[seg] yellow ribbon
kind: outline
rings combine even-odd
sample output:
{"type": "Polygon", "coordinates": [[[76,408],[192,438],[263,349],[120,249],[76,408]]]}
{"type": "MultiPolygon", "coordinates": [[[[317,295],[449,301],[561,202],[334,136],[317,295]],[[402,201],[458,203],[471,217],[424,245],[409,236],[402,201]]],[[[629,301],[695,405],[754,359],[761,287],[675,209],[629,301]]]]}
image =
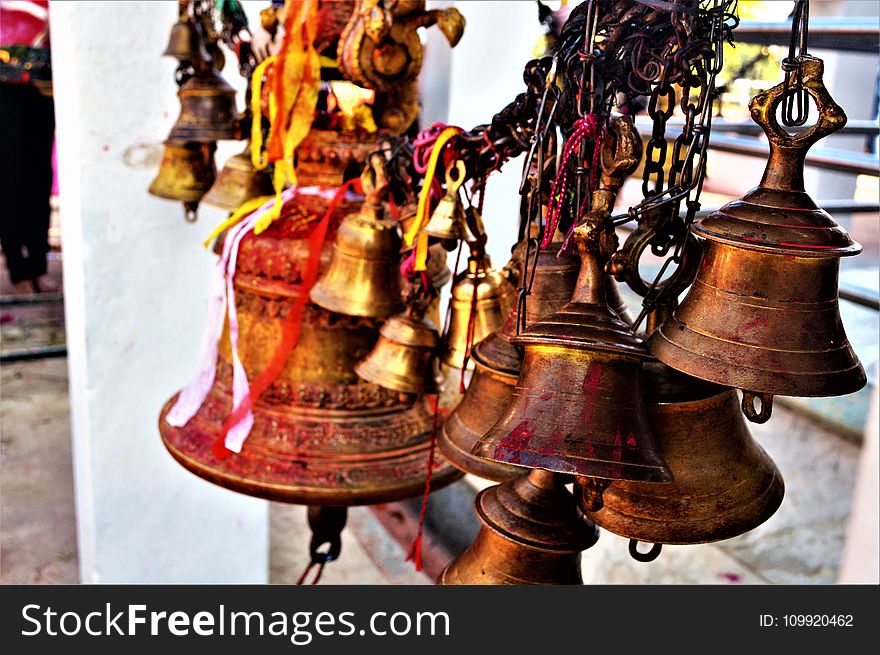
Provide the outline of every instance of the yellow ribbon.
{"type": "Polygon", "coordinates": [[[273,196],[261,196],[246,201],[232,214],[225,220],[218,225],[204,241],[205,248],[208,248],[217,236],[225,230],[235,225],[248,215],[273,198],[273,196]]]}
{"type": "MultiPolygon", "coordinates": [[[[251,158],[253,166],[258,170],[265,169],[268,164],[268,160],[264,155],[262,148],[263,143],[262,132],[262,83],[266,68],[277,60],[277,56],[270,56],[257,65],[252,75],[251,88],[251,110],[252,116],[251,139],[251,158]]],[[[277,110],[274,95],[270,90],[269,102],[270,106],[270,122],[274,120],[277,110]]]]}
{"type": "Polygon", "coordinates": [[[405,242],[408,248],[416,242],[415,261],[414,271],[426,271],[428,249],[428,235],[420,232],[429,219],[430,197],[431,187],[442,150],[449,141],[461,132],[461,128],[453,127],[448,127],[441,132],[435,142],[429,159],[423,184],[419,197],[415,219],[405,236],[405,242]]]}

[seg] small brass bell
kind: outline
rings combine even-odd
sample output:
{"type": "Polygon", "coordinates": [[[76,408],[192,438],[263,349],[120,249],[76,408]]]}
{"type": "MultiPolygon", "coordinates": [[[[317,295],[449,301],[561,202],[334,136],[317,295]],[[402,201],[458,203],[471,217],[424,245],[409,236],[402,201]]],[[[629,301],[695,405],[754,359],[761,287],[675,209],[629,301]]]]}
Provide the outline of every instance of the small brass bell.
{"type": "Polygon", "coordinates": [[[565,477],[545,471],[535,470],[517,478],[481,491],[475,501],[476,514],[483,525],[474,542],[440,574],[438,583],[442,585],[469,585],[582,584],[580,560],[582,551],[592,546],[598,538],[598,531],[592,523],[584,518],[571,494],[565,488],[565,477]]]}
{"type": "Polygon", "coordinates": [[[219,174],[216,181],[202,200],[205,203],[232,212],[238,209],[243,203],[254,198],[272,195],[274,191],[271,177],[266,170],[256,170],[253,165],[250,154],[249,144],[242,153],[235,155],[227,160],[219,174]]]}
{"type": "Polygon", "coordinates": [[[816,102],[820,114],[817,123],[802,133],[789,135],[778,124],[775,111],[786,95],[783,83],[755,97],[750,104],[751,115],[769,137],[771,153],[760,185],[741,200],[731,202],[696,225],[693,231],[705,239],[705,250],[696,280],[681,305],[650,339],[650,351],[665,364],[695,377],[744,390],[743,407],[748,419],[762,423],[770,417],[773,395],[826,396],[854,393],[866,384],[866,375],[844,332],[838,308],[838,275],[840,258],[857,254],[861,249],[838,224],[805,193],[803,179],[804,156],[811,144],[844,126],[846,118],[842,109],[833,101],[822,82],[823,64],[820,60],[804,56],[801,65],[804,87],[816,102]],[[754,407],[759,397],[761,408],[754,407]]]}
{"type": "Polygon", "coordinates": [[[333,248],[332,260],[327,270],[311,290],[310,299],[316,304],[331,311],[347,315],[378,318],[383,319],[402,309],[399,263],[401,243],[396,222],[382,218],[382,207],[365,201],[360,212],[347,217],[340,226],[333,248]]]}
{"type": "Polygon", "coordinates": [[[202,143],[180,142],[169,138],[164,145],[163,155],[159,170],[149,188],[149,194],[168,199],[183,202],[189,210],[193,210],[212,185],[216,176],[216,168],[214,162],[214,143],[202,143]]]}
{"type": "Polygon", "coordinates": [[[428,223],[422,228],[422,232],[438,239],[463,241],[468,239],[469,233],[467,227],[465,211],[459,195],[459,189],[465,180],[466,171],[464,162],[458,160],[446,170],[446,193],[436,206],[428,223]],[[453,179],[453,171],[458,175],[453,179]]]}
{"type": "MultiPolygon", "coordinates": [[[[458,276],[453,285],[451,293],[449,326],[445,339],[443,362],[448,366],[459,369],[464,366],[468,346],[477,343],[502,326],[516,299],[516,290],[502,273],[491,268],[491,264],[488,255],[470,257],[468,264],[468,269],[458,276]]],[[[475,366],[469,362],[468,369],[472,370],[475,366]]]]}
{"type": "Polygon", "coordinates": [[[670,482],[671,475],[651,435],[642,394],[642,362],[649,357],[641,339],[607,305],[603,272],[596,251],[601,233],[589,225],[580,225],[573,233],[581,255],[581,270],[571,302],[547,318],[529,327],[512,341],[525,349],[521,370],[511,401],[496,424],[474,447],[473,454],[492,461],[608,480],[622,479],[649,482],[670,482]]]}
{"type": "Polygon", "coordinates": [[[209,142],[221,140],[236,140],[240,138],[239,116],[236,109],[235,90],[214,69],[194,75],[183,84],[178,93],[181,106],[181,111],[169,137],[175,140],[195,142],[209,142]]]}
{"type": "Polygon", "coordinates": [[[658,362],[646,363],[646,397],[649,423],[655,439],[674,477],[674,482],[668,485],[645,484],[636,482],[612,482],[603,493],[603,509],[587,513],[599,526],[622,536],[639,541],[660,544],[690,544],[712,542],[733,537],[753,529],[768,519],[780,506],[785,491],[782,476],[772,460],[748,432],[735,390],[718,386],[677,372],[658,362]]]}
{"type": "Polygon", "coordinates": [[[415,312],[394,315],[381,326],[379,339],[370,354],[355,367],[355,372],[363,379],[388,389],[401,392],[418,394],[431,393],[435,388],[433,363],[439,343],[439,337],[435,328],[415,312]]]}
{"type": "Polygon", "coordinates": [[[190,62],[195,64],[199,62],[205,62],[209,60],[207,53],[203,49],[200,36],[195,25],[188,16],[182,15],[178,22],[171,29],[167,46],[162,55],[172,57],[182,62],[190,62]]]}

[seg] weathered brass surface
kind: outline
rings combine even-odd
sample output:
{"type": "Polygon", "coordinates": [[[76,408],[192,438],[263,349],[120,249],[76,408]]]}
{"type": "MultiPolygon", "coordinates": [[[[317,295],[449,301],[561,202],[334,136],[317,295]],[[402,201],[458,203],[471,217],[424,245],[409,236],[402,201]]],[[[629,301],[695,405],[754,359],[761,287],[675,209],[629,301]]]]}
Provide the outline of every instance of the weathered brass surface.
{"type": "Polygon", "coordinates": [[[427,321],[415,315],[399,314],[390,318],[382,325],[378,342],[368,356],[355,367],[355,372],[364,379],[391,390],[415,394],[430,393],[435,390],[434,371],[433,365],[439,345],[439,337],[434,326],[427,321]]]}
{"type": "Polygon", "coordinates": [[[579,510],[573,496],[564,487],[565,477],[537,470],[504,483],[481,491],[475,502],[475,512],[483,525],[475,541],[441,573],[438,583],[444,585],[582,584],[580,561],[582,551],[593,545],[598,537],[598,530],[579,510]]]}
{"type": "MultiPolygon", "coordinates": [[[[451,290],[449,326],[445,338],[443,362],[454,368],[463,368],[467,351],[469,327],[472,325],[473,334],[471,343],[476,344],[503,325],[516,300],[516,290],[503,273],[492,269],[490,259],[486,256],[481,259],[475,257],[469,260],[467,270],[458,276],[451,290]]],[[[475,366],[469,362],[467,367],[472,370],[475,366]]]]}
{"type": "MultiPolygon", "coordinates": [[[[391,391],[361,379],[353,369],[373,349],[379,337],[379,320],[341,315],[307,303],[302,319],[299,340],[275,382],[258,399],[254,408],[254,425],[240,453],[219,461],[210,450],[231,410],[231,353],[228,334],[221,336],[216,381],[201,409],[182,429],[169,426],[164,418],[173,400],[162,411],[159,428],[166,447],[179,462],[198,475],[222,486],[254,496],[307,505],[347,505],[386,502],[419,495],[424,488],[433,417],[425,401],[412,394],[391,391]]],[[[260,235],[249,235],[241,241],[234,280],[239,331],[238,353],[250,381],[266,368],[281,338],[285,317],[301,291],[301,272],[308,258],[308,227],[299,227],[304,219],[316,221],[327,212],[331,187],[321,195],[297,193],[284,207],[281,217],[260,235]]],[[[367,153],[371,147],[370,134],[358,148],[331,135],[321,144],[322,134],[311,133],[311,147],[318,151],[337,143],[340,149],[313,178],[308,170],[299,174],[301,188],[318,186],[329,175],[340,175],[350,164],[346,151],[367,153]]],[[[361,210],[361,199],[350,194],[331,215],[330,230],[321,258],[320,272],[329,266],[334,235],[345,218],[361,210]]],[[[438,489],[461,475],[437,452],[431,483],[438,489]]]]}
{"type": "Polygon", "coordinates": [[[199,34],[195,25],[188,16],[182,15],[178,22],[174,24],[171,30],[168,43],[162,55],[172,57],[180,61],[186,61],[194,63],[206,62],[209,58],[202,46],[199,34]]]}
{"type": "MultiPolygon", "coordinates": [[[[477,458],[471,452],[478,439],[491,429],[502,414],[510,400],[519,375],[521,355],[512,342],[516,334],[518,308],[514,303],[502,327],[474,346],[471,356],[475,368],[464,397],[445,422],[438,443],[445,456],[460,469],[487,479],[502,481],[522,474],[522,468],[477,458]]],[[[554,242],[538,255],[531,292],[526,303],[526,326],[546,317],[567,303],[574,289],[581,261],[571,254],[559,256],[560,242],[554,242]]],[[[516,266],[524,255],[524,247],[517,246],[511,260],[516,266]]]]}
{"type": "Polygon", "coordinates": [[[365,202],[359,213],[348,216],[342,224],[334,242],[332,260],[327,270],[311,290],[310,297],[312,302],[331,311],[354,316],[385,318],[402,309],[399,263],[401,244],[397,223],[383,218],[381,207],[365,202]]]}
{"type": "Polygon", "coordinates": [[[648,418],[652,433],[674,477],[672,484],[662,485],[615,481],[603,493],[604,508],[588,514],[597,525],[622,536],[645,542],[668,544],[686,544],[710,542],[733,537],[753,529],[768,519],[780,506],[784,493],[783,478],[772,460],[748,432],[735,390],[718,386],[677,372],[657,361],[645,365],[648,418]]]}
{"type": "Polygon", "coordinates": [[[699,223],[693,231],[705,239],[705,252],[695,281],[683,303],[650,339],[650,351],[667,365],[699,378],[746,391],[744,409],[751,420],[767,420],[773,395],[814,396],[843,395],[864,387],[866,376],[844,332],[838,309],[838,274],[840,257],[858,254],[862,248],[805,193],[803,183],[804,157],[811,144],[845,125],[844,111],[832,100],[822,82],[822,60],[807,58],[802,63],[804,87],[815,100],[819,111],[818,123],[802,133],[790,135],[779,126],[775,112],[784,95],[783,84],[756,96],[750,104],[752,118],[766,131],[772,149],[761,184],[740,200],[731,202],[699,223]],[[760,412],[752,405],[755,394],[763,398],[760,412]]]}
{"type": "Polygon", "coordinates": [[[595,249],[601,239],[587,226],[578,226],[574,237],[581,255],[581,266],[576,288],[569,303],[549,317],[531,326],[514,339],[513,343],[524,348],[521,372],[511,400],[498,422],[475,446],[473,454],[496,462],[605,479],[624,479],[648,482],[669,482],[671,475],[650,433],[642,393],[642,362],[649,357],[641,339],[607,306],[604,277],[595,249]]]}
{"type": "Polygon", "coordinates": [[[214,143],[204,143],[181,142],[170,139],[165,142],[162,160],[157,174],[149,188],[149,193],[159,197],[189,203],[198,203],[215,182],[216,170],[214,160],[214,143]]]}
{"type": "Polygon", "coordinates": [[[240,138],[239,116],[236,109],[235,90],[214,70],[195,75],[185,82],[178,93],[182,109],[169,137],[175,140],[198,142],[209,142],[221,140],[236,140],[240,138]]]}
{"type": "Polygon", "coordinates": [[[266,170],[256,170],[253,165],[250,153],[250,146],[249,141],[243,152],[233,156],[226,161],[216,181],[202,200],[205,203],[232,212],[236,210],[245,202],[254,198],[272,195],[274,191],[271,177],[266,170]]]}

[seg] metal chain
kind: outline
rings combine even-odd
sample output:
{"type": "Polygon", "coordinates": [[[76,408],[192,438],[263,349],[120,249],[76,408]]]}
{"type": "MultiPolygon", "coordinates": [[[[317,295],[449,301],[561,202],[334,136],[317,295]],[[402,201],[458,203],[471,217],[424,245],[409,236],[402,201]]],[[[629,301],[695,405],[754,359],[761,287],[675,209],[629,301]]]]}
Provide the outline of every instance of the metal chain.
{"type": "Polygon", "coordinates": [[[782,67],[785,73],[784,80],[784,98],[781,117],[784,125],[791,127],[804,125],[808,119],[810,102],[807,92],[803,87],[803,80],[801,64],[803,58],[807,56],[808,42],[809,0],[795,0],[792,15],[792,22],[788,56],[782,60],[782,67]],[[793,74],[795,78],[793,93],[788,93],[791,87],[793,74]]]}

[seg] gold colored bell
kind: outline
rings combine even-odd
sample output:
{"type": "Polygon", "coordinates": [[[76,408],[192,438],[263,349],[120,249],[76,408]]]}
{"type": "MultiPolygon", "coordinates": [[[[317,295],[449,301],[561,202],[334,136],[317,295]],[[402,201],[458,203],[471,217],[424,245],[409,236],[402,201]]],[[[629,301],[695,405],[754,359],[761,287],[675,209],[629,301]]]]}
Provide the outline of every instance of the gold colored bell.
{"type": "Polygon", "coordinates": [[[163,155],[159,170],[149,188],[149,193],[156,196],[186,203],[198,203],[215,182],[216,168],[214,162],[214,143],[204,143],[182,142],[171,139],[165,141],[163,155]]]}
{"type": "Polygon", "coordinates": [[[421,230],[430,236],[445,240],[454,240],[463,241],[468,239],[469,233],[467,228],[465,211],[459,195],[459,189],[465,179],[465,163],[458,159],[446,172],[446,193],[436,206],[428,223],[421,230]],[[453,179],[451,171],[456,171],[458,177],[453,179]]]}
{"type": "Polygon", "coordinates": [[[603,273],[598,258],[599,233],[587,224],[575,228],[574,237],[581,255],[581,266],[576,288],[569,303],[549,317],[529,327],[512,341],[524,349],[521,371],[511,401],[496,424],[474,447],[473,454],[492,461],[607,480],[634,480],[646,482],[670,482],[671,475],[651,435],[642,394],[642,362],[649,357],[642,340],[607,306],[603,273]]]}
{"type": "Polygon", "coordinates": [[[355,367],[355,372],[363,379],[387,389],[406,393],[421,394],[434,392],[435,388],[433,363],[439,343],[439,337],[435,328],[423,318],[413,314],[399,314],[390,318],[382,325],[378,342],[368,356],[355,367]]]}
{"type": "Polygon", "coordinates": [[[662,485],[613,481],[603,493],[603,509],[587,513],[597,525],[619,535],[638,541],[661,544],[696,544],[727,539],[752,530],[767,520],[780,506],[784,493],[784,481],[774,462],[748,432],[735,390],[708,383],[677,372],[656,361],[645,365],[648,418],[652,433],[674,477],[672,484],[662,485]]]}
{"type": "MultiPolygon", "coordinates": [[[[516,299],[516,290],[501,272],[493,270],[488,256],[483,255],[469,258],[468,269],[458,276],[451,290],[449,327],[445,339],[443,362],[448,366],[459,369],[463,367],[469,344],[477,343],[502,326],[516,299]]],[[[469,362],[468,369],[472,370],[475,366],[469,362]]]]}
{"type": "Polygon", "coordinates": [[[310,297],[312,302],[331,311],[352,316],[360,316],[384,319],[402,309],[399,263],[399,255],[401,244],[397,225],[394,221],[382,219],[382,207],[365,201],[360,213],[351,215],[341,224],[334,243],[332,260],[327,270],[311,290],[310,297]]]}
{"type": "MultiPolygon", "coordinates": [[[[260,498],[312,506],[341,506],[390,502],[423,494],[434,420],[430,403],[412,394],[392,391],[360,379],[353,368],[370,353],[379,338],[379,320],[337,314],[307,302],[302,315],[299,339],[275,381],[256,400],[252,411],[254,423],[240,453],[221,459],[212,450],[232,409],[232,353],[228,329],[221,335],[214,383],[197,412],[183,425],[170,425],[167,414],[176,400],[171,398],[160,413],[159,428],[166,448],[186,469],[215,484],[260,498]]],[[[313,130],[309,136],[312,147],[328,154],[321,169],[297,169],[301,188],[320,186],[322,193],[296,192],[283,206],[281,216],[259,235],[251,234],[241,240],[233,282],[239,327],[237,353],[251,382],[269,365],[280,341],[288,312],[302,292],[302,272],[308,260],[311,224],[302,220],[326,215],[332,194],[355,157],[362,167],[367,154],[375,150],[375,134],[348,134],[344,141],[337,132],[313,130]]],[[[330,215],[329,234],[333,234],[346,217],[361,210],[362,198],[347,194],[330,215]]],[[[461,476],[436,450],[431,488],[440,488],[461,476]]],[[[332,241],[328,239],[321,252],[319,273],[325,271],[331,262],[332,241]]]]}
{"type": "Polygon", "coordinates": [[[249,143],[244,151],[228,159],[219,174],[216,181],[202,200],[205,203],[232,212],[238,209],[243,203],[254,198],[272,195],[274,191],[271,177],[266,170],[256,170],[251,160],[249,143]]]}
{"type": "Polygon", "coordinates": [[[440,574],[438,585],[537,585],[582,584],[580,553],[594,544],[598,537],[598,529],[580,512],[572,495],[565,488],[565,477],[545,471],[535,470],[517,478],[481,491],[475,501],[476,514],[483,525],[474,542],[440,574]]]}
{"type": "Polygon", "coordinates": [[[240,127],[235,98],[235,90],[213,68],[209,71],[198,73],[184,83],[178,93],[181,105],[181,111],[169,137],[175,140],[195,142],[211,142],[221,140],[236,140],[240,138],[240,127]]]}
{"type": "Polygon", "coordinates": [[[182,16],[179,20],[171,29],[167,46],[162,55],[172,57],[180,61],[196,63],[208,61],[208,56],[202,47],[200,35],[194,23],[186,16],[182,16]]]}
{"type": "Polygon", "coordinates": [[[838,274],[840,257],[855,255],[862,250],[837,223],[805,193],[803,181],[804,156],[811,144],[842,127],[847,120],[842,109],[831,99],[822,81],[822,60],[806,57],[801,64],[805,90],[815,99],[820,114],[816,124],[802,133],[790,135],[777,124],[776,111],[786,92],[781,84],[755,97],[750,104],[751,116],[766,132],[772,149],[761,184],[739,201],[731,202],[699,223],[693,231],[705,240],[705,250],[696,280],[681,305],[648,342],[652,353],[665,364],[695,377],[744,390],[743,409],[750,420],[762,422],[770,417],[773,395],[808,396],[832,396],[856,392],[866,384],[866,375],[844,332],[838,308],[838,274]],[[760,411],[754,404],[760,398],[760,411]]]}

